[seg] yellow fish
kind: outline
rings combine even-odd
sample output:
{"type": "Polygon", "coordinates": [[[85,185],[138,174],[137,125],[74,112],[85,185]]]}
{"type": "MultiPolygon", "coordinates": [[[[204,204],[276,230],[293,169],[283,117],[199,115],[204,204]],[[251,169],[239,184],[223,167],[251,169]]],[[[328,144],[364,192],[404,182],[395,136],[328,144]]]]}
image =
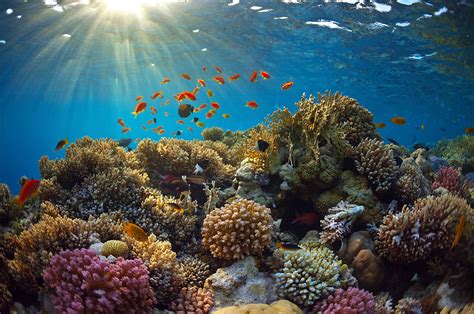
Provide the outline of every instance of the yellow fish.
{"type": "Polygon", "coordinates": [[[213,97],[214,95],[214,94],[211,90],[207,90],[207,94],[209,97],[213,97]]]}
{"type": "Polygon", "coordinates": [[[130,222],[125,222],[123,228],[125,233],[136,240],[142,242],[147,241],[148,237],[146,233],[142,228],[137,225],[130,222]]]}
{"type": "Polygon", "coordinates": [[[464,229],[465,223],[465,217],[463,213],[460,218],[458,224],[456,225],[455,232],[455,236],[452,242],[451,249],[453,249],[458,244],[460,240],[464,229]]]}

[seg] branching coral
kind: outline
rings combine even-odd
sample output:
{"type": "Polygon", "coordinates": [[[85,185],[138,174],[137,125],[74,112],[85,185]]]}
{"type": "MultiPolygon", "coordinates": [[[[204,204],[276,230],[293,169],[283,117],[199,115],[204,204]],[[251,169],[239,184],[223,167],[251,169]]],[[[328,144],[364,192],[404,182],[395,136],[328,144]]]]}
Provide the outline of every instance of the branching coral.
{"type": "Polygon", "coordinates": [[[463,185],[462,178],[459,171],[451,167],[443,167],[439,169],[439,170],[432,185],[432,189],[434,190],[440,187],[442,187],[453,193],[458,195],[462,194],[463,190],[463,185]]]}
{"type": "Polygon", "coordinates": [[[376,245],[381,255],[390,261],[396,263],[410,263],[425,259],[436,249],[445,249],[450,246],[455,234],[455,227],[462,215],[472,215],[473,209],[468,205],[464,199],[451,195],[448,194],[437,197],[429,197],[416,201],[411,209],[405,205],[400,213],[386,215],[380,228],[377,236],[376,245]]]}
{"type": "Polygon", "coordinates": [[[148,271],[140,260],[124,260],[120,257],[114,264],[101,260],[92,250],[78,249],[72,251],[66,250],[54,256],[51,260],[50,266],[43,275],[47,286],[51,292],[51,299],[57,311],[63,313],[82,313],[86,312],[103,313],[150,313],[155,300],[149,282],[148,271]]]}
{"type": "Polygon", "coordinates": [[[370,139],[366,138],[360,142],[356,149],[357,154],[356,165],[358,171],[362,174],[366,175],[374,187],[377,192],[385,192],[390,189],[396,177],[397,166],[393,156],[392,150],[387,146],[385,146],[383,142],[376,139],[370,139]]]}
{"type": "Polygon", "coordinates": [[[167,308],[170,304],[173,301],[177,298],[181,288],[183,287],[183,279],[179,272],[178,274],[175,269],[162,268],[160,269],[150,269],[150,284],[153,289],[155,297],[157,301],[157,306],[160,308],[167,308]]]}
{"type": "Polygon", "coordinates": [[[171,308],[174,312],[178,314],[195,313],[200,313],[205,314],[209,313],[211,308],[213,304],[212,292],[204,288],[192,287],[188,288],[186,287],[181,289],[178,299],[171,304],[171,308]]]}
{"type": "Polygon", "coordinates": [[[330,244],[337,240],[342,240],[344,236],[350,233],[353,223],[357,218],[364,210],[363,206],[354,205],[347,202],[341,201],[336,206],[329,209],[327,214],[321,222],[321,226],[323,229],[321,236],[321,241],[324,243],[328,243],[330,244]]]}
{"type": "Polygon", "coordinates": [[[321,301],[319,301],[314,305],[313,312],[318,313],[331,314],[348,314],[371,313],[375,312],[375,297],[371,293],[364,290],[352,287],[345,290],[341,289],[337,289],[334,294],[329,296],[321,301]]]}
{"type": "Polygon", "coordinates": [[[421,170],[416,162],[412,157],[408,157],[403,160],[401,165],[399,169],[399,176],[395,184],[396,188],[397,196],[403,201],[408,203],[412,203],[417,199],[428,195],[430,191],[430,185],[428,181],[424,176],[421,170]]]}
{"type": "Polygon", "coordinates": [[[395,307],[395,314],[419,314],[423,313],[422,308],[422,306],[419,300],[412,298],[402,298],[404,299],[400,299],[395,307]]]}
{"type": "Polygon", "coordinates": [[[136,258],[140,258],[147,264],[150,269],[161,269],[165,268],[172,269],[178,269],[178,262],[176,257],[176,253],[172,251],[170,242],[164,241],[157,241],[156,235],[150,234],[147,241],[141,242],[130,237],[126,237],[126,241],[131,249],[132,255],[136,258]]]}
{"type": "Polygon", "coordinates": [[[270,246],[273,221],[268,208],[246,199],[238,199],[220,208],[216,209],[206,216],[202,228],[203,246],[210,250],[213,256],[228,260],[235,260],[243,258],[250,255],[260,255],[264,249],[270,246]]]}
{"type": "Polygon", "coordinates": [[[211,275],[211,271],[209,265],[197,258],[190,256],[186,256],[179,259],[179,263],[180,271],[183,276],[185,281],[184,284],[187,287],[202,287],[206,279],[211,275]]]}

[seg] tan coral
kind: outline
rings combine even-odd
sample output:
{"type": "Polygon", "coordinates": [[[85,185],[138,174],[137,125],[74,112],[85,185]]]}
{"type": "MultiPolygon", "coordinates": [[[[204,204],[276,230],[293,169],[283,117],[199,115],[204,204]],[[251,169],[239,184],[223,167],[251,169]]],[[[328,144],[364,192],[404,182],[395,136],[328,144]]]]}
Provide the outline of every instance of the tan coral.
{"type": "Polygon", "coordinates": [[[192,287],[189,288],[185,287],[181,291],[177,300],[174,301],[171,305],[171,309],[177,314],[183,314],[200,313],[205,314],[209,313],[213,305],[213,296],[211,291],[204,288],[192,287]]]}
{"type": "Polygon", "coordinates": [[[210,127],[205,129],[201,132],[201,134],[202,138],[206,141],[220,141],[223,139],[224,135],[224,131],[222,128],[216,127],[210,127]]]}
{"type": "Polygon", "coordinates": [[[141,242],[134,239],[130,237],[126,236],[125,240],[131,248],[132,255],[136,258],[140,258],[147,264],[150,269],[178,269],[178,262],[176,257],[176,253],[172,251],[171,243],[167,241],[158,241],[155,235],[153,234],[148,236],[148,240],[141,242]]]}
{"type": "Polygon", "coordinates": [[[210,250],[214,257],[230,260],[238,260],[250,255],[260,255],[264,249],[271,245],[271,241],[272,225],[273,221],[268,208],[246,199],[238,199],[220,208],[216,209],[206,216],[202,228],[203,246],[210,250]]]}
{"type": "Polygon", "coordinates": [[[403,160],[401,165],[399,169],[399,176],[395,183],[395,189],[398,195],[403,202],[410,203],[414,202],[416,199],[427,196],[430,191],[430,185],[427,179],[423,175],[422,171],[416,162],[412,157],[408,157],[403,160]]]}

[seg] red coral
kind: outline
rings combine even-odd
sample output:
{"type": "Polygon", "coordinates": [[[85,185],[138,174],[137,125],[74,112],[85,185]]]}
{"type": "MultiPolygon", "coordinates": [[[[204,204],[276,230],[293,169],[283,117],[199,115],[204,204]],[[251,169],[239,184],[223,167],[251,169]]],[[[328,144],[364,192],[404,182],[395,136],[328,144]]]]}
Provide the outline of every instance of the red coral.
{"type": "Polygon", "coordinates": [[[438,172],[432,185],[433,190],[438,189],[436,188],[442,187],[446,189],[452,193],[459,195],[462,193],[463,187],[462,177],[457,169],[450,167],[442,167],[438,172]]]}

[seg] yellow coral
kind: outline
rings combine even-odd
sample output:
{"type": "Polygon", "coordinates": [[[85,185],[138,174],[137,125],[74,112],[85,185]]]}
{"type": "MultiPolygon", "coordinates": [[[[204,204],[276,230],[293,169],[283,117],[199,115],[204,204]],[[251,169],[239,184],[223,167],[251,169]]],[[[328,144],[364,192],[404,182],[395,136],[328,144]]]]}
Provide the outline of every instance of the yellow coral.
{"type": "Polygon", "coordinates": [[[100,254],[104,256],[108,256],[111,255],[115,257],[125,257],[129,254],[129,249],[128,245],[124,242],[119,240],[109,240],[104,243],[101,250],[100,254]]]}
{"type": "Polygon", "coordinates": [[[260,125],[250,130],[248,140],[247,138],[245,156],[254,167],[254,172],[264,172],[269,170],[272,155],[275,153],[277,148],[275,138],[272,133],[271,129],[263,125],[260,125]],[[269,147],[263,152],[256,149],[257,143],[260,139],[268,143],[269,147]]]}
{"type": "Polygon", "coordinates": [[[167,268],[178,269],[178,262],[176,257],[176,253],[172,251],[171,243],[167,241],[157,241],[156,235],[150,234],[147,241],[141,242],[127,236],[126,235],[125,240],[131,248],[132,254],[135,258],[139,258],[146,262],[150,269],[163,269],[167,268]]]}

